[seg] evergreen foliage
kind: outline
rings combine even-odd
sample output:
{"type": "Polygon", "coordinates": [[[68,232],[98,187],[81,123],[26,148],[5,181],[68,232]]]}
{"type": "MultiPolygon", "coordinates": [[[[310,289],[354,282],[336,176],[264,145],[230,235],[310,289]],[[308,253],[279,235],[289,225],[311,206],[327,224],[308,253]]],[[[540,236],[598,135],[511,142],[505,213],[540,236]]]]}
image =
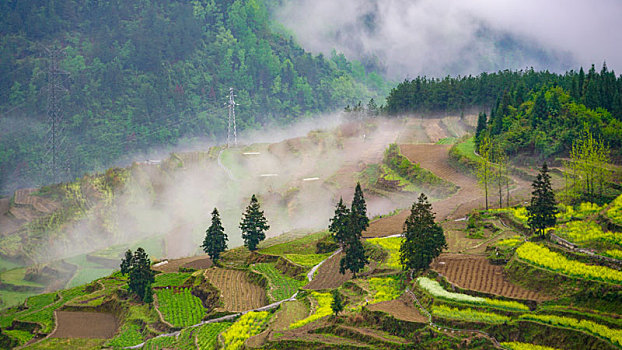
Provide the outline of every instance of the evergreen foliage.
{"type": "Polygon", "coordinates": [[[227,243],[228,238],[224,231],[218,210],[215,207],[212,213],[212,221],[210,227],[206,231],[206,235],[202,245],[203,251],[209,255],[213,262],[219,261],[220,254],[227,249],[227,243]]]}
{"type": "Polygon", "coordinates": [[[486,130],[487,124],[487,118],[486,113],[480,112],[478,116],[477,124],[476,128],[475,141],[476,148],[479,148],[479,146],[483,131],[486,130]]]}
{"type": "Polygon", "coordinates": [[[265,233],[270,227],[267,223],[264,213],[260,208],[259,202],[253,193],[248,207],[247,207],[239,226],[242,231],[242,237],[245,243],[243,244],[251,251],[256,251],[259,243],[265,239],[265,233]]]}
{"type": "Polygon", "coordinates": [[[366,204],[361,187],[359,182],[357,182],[351,207],[351,212],[357,232],[359,231],[362,232],[369,227],[369,220],[367,216],[366,204]]]}
{"type": "Polygon", "coordinates": [[[539,174],[532,184],[533,189],[532,193],[531,204],[527,207],[528,215],[528,224],[532,231],[539,236],[545,236],[545,228],[555,226],[557,220],[556,215],[558,212],[557,205],[550,181],[550,176],[548,173],[548,167],[546,162],[544,162],[539,174]]]}
{"type": "Polygon", "coordinates": [[[340,259],[340,273],[344,274],[346,270],[351,271],[355,278],[357,273],[363,269],[365,265],[369,262],[364,249],[361,239],[362,233],[369,225],[369,220],[366,214],[366,205],[360,183],[357,183],[351,208],[347,214],[343,219],[341,230],[343,230],[343,237],[342,235],[344,256],[340,259]]]}
{"type": "Polygon", "coordinates": [[[341,197],[336,207],[334,217],[330,219],[330,223],[328,229],[332,234],[336,243],[337,242],[343,249],[343,247],[346,241],[347,234],[348,222],[350,214],[350,210],[345,206],[341,197]]]}
{"type": "Polygon", "coordinates": [[[404,235],[400,251],[400,262],[404,270],[414,269],[421,270],[428,268],[433,259],[440,255],[443,249],[447,248],[447,245],[442,227],[434,222],[434,214],[425,194],[421,193],[417,202],[413,203],[410,214],[404,224],[404,235]]]}
{"type": "Polygon", "coordinates": [[[334,289],[332,292],[332,297],[331,308],[334,315],[334,316],[338,316],[338,315],[342,310],[343,312],[344,306],[343,299],[340,292],[339,293],[338,289],[334,289]]]}
{"type": "Polygon", "coordinates": [[[132,254],[129,249],[121,263],[122,273],[128,275],[128,287],[129,291],[137,295],[142,300],[146,302],[151,298],[147,297],[145,293],[152,293],[151,284],[155,282],[154,273],[151,269],[151,262],[147,253],[140,247],[132,254]]]}

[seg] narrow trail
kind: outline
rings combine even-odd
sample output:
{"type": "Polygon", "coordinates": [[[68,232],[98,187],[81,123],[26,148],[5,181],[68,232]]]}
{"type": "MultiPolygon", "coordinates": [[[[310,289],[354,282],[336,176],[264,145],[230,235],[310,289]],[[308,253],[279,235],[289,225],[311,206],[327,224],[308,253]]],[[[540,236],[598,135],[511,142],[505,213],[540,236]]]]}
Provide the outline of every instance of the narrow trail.
{"type": "MultiPolygon", "coordinates": [[[[455,169],[449,162],[449,151],[452,145],[428,144],[402,144],[399,149],[409,159],[447,181],[459,186],[459,190],[450,197],[432,203],[433,209],[436,214],[437,221],[441,221],[465,216],[474,209],[485,207],[485,196],[484,191],[479,185],[477,180],[474,176],[465,174],[455,169]]],[[[403,210],[398,214],[393,216],[381,218],[370,223],[370,227],[363,233],[363,237],[370,238],[401,234],[403,223],[411,211],[403,210]]],[[[515,177],[511,177],[516,185],[510,192],[515,198],[517,193],[529,188],[530,183],[515,177]]],[[[489,204],[494,205],[494,193],[490,188],[489,197],[489,204]]]]}
{"type": "Polygon", "coordinates": [[[225,166],[224,165],[221,160],[222,153],[226,150],[225,149],[224,147],[219,153],[217,158],[217,162],[220,168],[222,168],[225,172],[229,178],[229,179],[233,181],[237,181],[230,169],[225,166]]]}

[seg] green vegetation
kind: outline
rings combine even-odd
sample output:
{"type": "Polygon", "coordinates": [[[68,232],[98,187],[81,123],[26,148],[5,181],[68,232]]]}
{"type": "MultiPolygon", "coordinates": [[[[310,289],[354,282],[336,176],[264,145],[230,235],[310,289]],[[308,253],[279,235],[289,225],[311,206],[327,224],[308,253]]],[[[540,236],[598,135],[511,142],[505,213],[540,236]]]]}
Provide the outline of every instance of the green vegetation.
{"type": "Polygon", "coordinates": [[[442,227],[434,221],[435,216],[425,194],[421,193],[416,203],[413,203],[410,214],[407,218],[404,224],[404,237],[400,249],[400,264],[404,270],[423,270],[428,268],[431,263],[447,246],[445,236],[442,227]]]}
{"type": "Polygon", "coordinates": [[[622,226],[622,194],[621,194],[611,203],[610,207],[606,212],[607,217],[611,220],[611,222],[619,226],[622,226]]]}
{"type": "Polygon", "coordinates": [[[218,342],[218,335],[226,330],[233,324],[229,322],[221,322],[219,323],[211,323],[201,326],[195,331],[197,339],[198,348],[201,350],[210,350],[215,348],[218,342]]]}
{"type": "Polygon", "coordinates": [[[558,349],[554,348],[546,346],[536,345],[527,343],[515,342],[505,342],[501,343],[501,345],[506,348],[512,350],[556,350],[558,349]]]}
{"type": "Polygon", "coordinates": [[[268,321],[271,315],[269,312],[250,312],[243,315],[222,334],[225,348],[235,350],[243,348],[245,340],[261,332],[264,326],[268,321]]]}
{"type": "Polygon", "coordinates": [[[265,239],[265,233],[270,227],[267,223],[267,221],[262,210],[260,210],[260,205],[254,193],[251,198],[250,202],[245,211],[239,226],[242,231],[242,237],[244,241],[244,245],[251,251],[256,251],[259,243],[265,239]]]}
{"type": "Polygon", "coordinates": [[[444,305],[434,305],[432,309],[432,315],[435,317],[451,319],[472,322],[478,322],[496,324],[501,324],[511,321],[510,317],[493,313],[480,311],[468,308],[455,308],[444,305]]]}
{"type": "Polygon", "coordinates": [[[484,306],[501,309],[517,311],[529,311],[529,309],[526,305],[513,301],[507,301],[487,298],[477,297],[465,294],[450,292],[446,291],[438,282],[425,277],[418,277],[416,280],[418,286],[433,296],[442,299],[455,302],[475,305],[478,306],[484,306]]]}
{"type": "Polygon", "coordinates": [[[186,281],[191,277],[192,273],[165,273],[161,274],[155,275],[155,281],[152,285],[152,287],[169,287],[167,286],[175,287],[183,285],[185,281],[186,281]]]}
{"type": "Polygon", "coordinates": [[[330,253],[323,254],[284,254],[285,258],[299,265],[306,267],[311,267],[316,265],[327,258],[332,254],[330,253]]]}
{"type": "Polygon", "coordinates": [[[381,247],[388,252],[388,256],[386,261],[381,264],[381,268],[382,267],[399,270],[401,269],[400,258],[400,249],[402,242],[402,237],[392,237],[388,238],[376,238],[368,239],[367,242],[377,245],[381,247]]]}
{"type": "Polygon", "coordinates": [[[398,298],[403,292],[404,288],[402,277],[398,276],[389,276],[387,277],[373,277],[368,280],[371,288],[376,291],[375,292],[372,303],[374,303],[391,300],[398,298]]]}
{"type": "Polygon", "coordinates": [[[116,336],[108,342],[109,346],[115,349],[120,349],[125,347],[132,346],[142,343],[144,340],[143,336],[138,325],[130,323],[123,326],[117,336],[116,336]]]}
{"type": "Polygon", "coordinates": [[[270,263],[258,263],[253,266],[253,270],[262,274],[268,278],[269,284],[269,288],[268,292],[273,301],[277,301],[289,298],[300,288],[306,284],[306,281],[300,281],[284,275],[274,267],[274,264],[270,263]]]}
{"type": "Polygon", "coordinates": [[[622,345],[622,330],[618,329],[612,329],[606,326],[587,320],[578,320],[573,318],[550,315],[528,314],[520,315],[520,319],[534,321],[577,330],[583,331],[608,340],[615,345],[620,346],[622,345]]]}
{"type": "Polygon", "coordinates": [[[191,294],[191,290],[188,288],[180,288],[178,289],[168,288],[166,289],[159,289],[156,293],[158,300],[159,309],[165,320],[178,327],[183,327],[199,323],[205,315],[205,310],[199,298],[191,294]]]}
{"type": "Polygon", "coordinates": [[[227,236],[224,231],[218,211],[215,207],[212,213],[212,219],[210,227],[206,231],[206,235],[202,245],[203,251],[209,255],[211,259],[216,263],[219,258],[221,253],[227,249],[227,245],[226,241],[228,240],[227,236]]]}
{"type": "Polygon", "coordinates": [[[3,120],[0,130],[14,130],[0,141],[0,191],[6,191],[12,174],[19,168],[18,186],[27,187],[36,182],[47,182],[40,160],[44,154],[46,100],[41,92],[47,82],[45,75],[50,59],[42,47],[60,43],[64,49],[59,58],[59,67],[73,78],[62,80],[67,91],[62,98],[66,135],[64,160],[71,171],[65,178],[71,178],[102,167],[135,152],[144,152],[158,145],[173,145],[182,137],[206,137],[217,141],[226,131],[226,123],[221,123],[222,105],[230,87],[235,87],[239,131],[258,127],[268,122],[289,123],[297,116],[330,110],[387,92],[390,87],[378,73],[366,72],[364,64],[349,61],[341,54],[315,56],[305,51],[287,34],[276,33],[264,1],[192,2],[171,0],[163,2],[149,1],[131,6],[115,2],[92,5],[70,0],[61,5],[73,11],[65,11],[51,4],[35,3],[17,8],[4,2],[0,4],[2,35],[3,68],[0,72],[0,109],[14,120],[16,116],[27,116],[20,127],[3,120]],[[265,111],[260,118],[255,115],[257,110],[265,111]]]}
{"type": "Polygon", "coordinates": [[[568,259],[562,255],[551,251],[545,247],[531,242],[526,242],[516,250],[518,258],[526,261],[540,267],[564,274],[572,276],[591,280],[609,282],[618,284],[622,283],[622,272],[602,266],[595,266],[568,259]]]}
{"type": "Polygon", "coordinates": [[[286,254],[297,254],[299,255],[316,254],[316,243],[329,234],[328,230],[315,233],[309,234],[299,238],[282,243],[275,244],[265,248],[261,248],[259,252],[266,254],[283,256],[286,254]]]}
{"type": "Polygon", "coordinates": [[[564,225],[556,228],[555,232],[560,236],[574,243],[580,244],[591,243],[600,243],[600,245],[605,244],[609,246],[615,246],[622,247],[622,233],[617,232],[603,231],[602,227],[593,221],[571,221],[564,225]]]}
{"type": "Polygon", "coordinates": [[[154,281],[154,271],[151,270],[151,261],[143,249],[139,247],[132,255],[131,250],[127,249],[125,256],[120,265],[122,275],[128,275],[128,289],[142,300],[150,303],[152,296],[151,287],[154,281]]]}
{"type": "Polygon", "coordinates": [[[558,211],[554,193],[552,189],[551,178],[548,172],[548,167],[546,162],[544,162],[540,171],[532,185],[533,190],[530,204],[527,208],[528,216],[528,225],[535,234],[542,237],[545,235],[545,229],[556,226],[556,215],[558,211]]]}
{"type": "Polygon", "coordinates": [[[331,314],[332,312],[331,304],[333,299],[331,293],[323,293],[311,291],[310,296],[316,300],[317,304],[312,314],[305,318],[290,324],[291,329],[297,328],[320,319],[331,314]]]}

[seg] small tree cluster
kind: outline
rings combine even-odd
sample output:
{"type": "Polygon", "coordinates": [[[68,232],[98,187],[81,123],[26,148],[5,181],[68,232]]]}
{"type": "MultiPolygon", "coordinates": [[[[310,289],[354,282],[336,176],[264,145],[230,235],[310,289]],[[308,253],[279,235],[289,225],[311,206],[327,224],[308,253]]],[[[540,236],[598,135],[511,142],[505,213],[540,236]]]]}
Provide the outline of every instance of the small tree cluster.
{"type": "Polygon", "coordinates": [[[154,273],[151,269],[151,262],[147,254],[144,249],[139,247],[134,253],[128,249],[125,254],[120,266],[122,275],[128,275],[128,289],[146,303],[151,303],[153,300],[153,292],[151,286],[154,281],[154,273]]]}
{"type": "Polygon", "coordinates": [[[400,262],[404,270],[412,269],[421,270],[428,268],[433,259],[439,256],[443,249],[447,248],[446,241],[442,227],[434,221],[435,217],[431,205],[428,201],[426,196],[422,193],[419,197],[417,202],[412,205],[410,214],[404,224],[404,235],[400,250],[400,262]]]}
{"type": "Polygon", "coordinates": [[[604,186],[611,176],[611,172],[608,164],[611,160],[609,147],[605,144],[603,140],[594,138],[587,124],[580,135],[573,143],[570,153],[570,160],[566,164],[571,170],[573,174],[573,185],[566,191],[573,197],[578,197],[582,194],[587,195],[592,201],[598,191],[599,196],[603,196],[604,186]]]}
{"type": "Polygon", "coordinates": [[[332,233],[335,240],[344,251],[344,255],[340,261],[340,273],[344,274],[346,270],[351,271],[354,275],[363,269],[368,262],[363,245],[361,241],[362,232],[369,226],[369,220],[366,214],[366,205],[360,183],[357,183],[352,204],[350,209],[346,208],[341,198],[337,205],[334,216],[330,221],[329,230],[332,233]]]}

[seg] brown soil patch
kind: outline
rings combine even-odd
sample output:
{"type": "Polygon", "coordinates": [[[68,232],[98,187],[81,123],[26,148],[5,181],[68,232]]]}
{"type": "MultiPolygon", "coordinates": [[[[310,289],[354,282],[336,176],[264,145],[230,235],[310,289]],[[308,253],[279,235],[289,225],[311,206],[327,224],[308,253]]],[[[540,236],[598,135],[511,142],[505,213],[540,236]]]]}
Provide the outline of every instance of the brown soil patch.
{"type": "Polygon", "coordinates": [[[182,266],[182,267],[187,268],[198,269],[196,270],[210,268],[213,264],[212,260],[209,258],[201,258],[203,259],[199,259],[191,261],[183,265],[182,266]]]}
{"type": "Polygon", "coordinates": [[[427,323],[428,319],[424,315],[420,314],[416,307],[414,306],[411,298],[407,294],[403,294],[400,298],[394,300],[381,302],[367,306],[370,311],[381,311],[389,314],[397,319],[411,322],[422,323],[427,323]]]}
{"type": "Polygon", "coordinates": [[[431,268],[446,277],[448,281],[457,286],[464,289],[473,290],[518,299],[536,300],[537,301],[547,300],[546,296],[523,288],[510,282],[505,276],[503,266],[495,265],[490,264],[487,258],[483,256],[474,256],[455,254],[443,254],[431,264],[431,268]]]}
{"type": "Polygon", "coordinates": [[[178,272],[180,267],[185,267],[189,268],[202,269],[208,268],[212,266],[211,260],[205,255],[201,255],[203,256],[198,256],[182,258],[180,259],[168,260],[168,263],[156,267],[152,267],[153,270],[159,271],[167,273],[178,272]]]}
{"type": "MultiPolygon", "coordinates": [[[[332,289],[340,287],[343,283],[353,278],[352,272],[346,271],[344,275],[339,272],[339,263],[344,253],[340,253],[327,260],[319,267],[313,280],[303,287],[306,289],[320,290],[325,289],[332,289]]],[[[367,267],[368,271],[373,271],[377,264],[375,261],[371,261],[367,267]]]]}
{"type": "Polygon", "coordinates": [[[114,336],[117,328],[117,323],[116,319],[113,315],[108,313],[88,312],[56,311],[57,327],[50,337],[57,338],[86,338],[109,339],[114,336]]]}
{"type": "Polygon", "coordinates": [[[257,308],[266,305],[266,294],[265,289],[256,284],[249,281],[245,271],[216,268],[212,268],[206,270],[204,275],[214,286],[220,290],[222,299],[224,303],[224,310],[229,311],[243,311],[257,308]]]}
{"type": "Polygon", "coordinates": [[[44,213],[50,213],[59,208],[61,206],[57,203],[47,198],[40,197],[31,195],[38,189],[31,188],[29,189],[22,189],[15,191],[15,195],[14,200],[15,204],[20,205],[26,205],[31,206],[38,211],[44,213]]]}

